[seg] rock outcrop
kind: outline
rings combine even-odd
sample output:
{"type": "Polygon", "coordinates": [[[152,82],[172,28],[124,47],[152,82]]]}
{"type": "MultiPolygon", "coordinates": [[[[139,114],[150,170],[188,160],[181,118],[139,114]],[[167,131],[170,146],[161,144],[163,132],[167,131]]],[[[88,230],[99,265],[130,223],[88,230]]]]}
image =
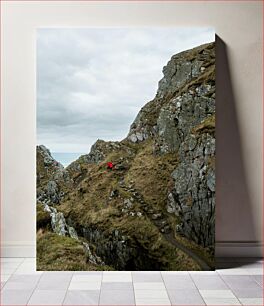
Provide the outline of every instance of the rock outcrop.
{"type": "Polygon", "coordinates": [[[180,222],[177,226],[178,231],[197,243],[203,246],[214,246],[215,216],[215,169],[214,165],[215,145],[215,138],[208,134],[202,134],[198,136],[191,135],[186,137],[178,152],[179,156],[179,166],[173,171],[172,176],[174,180],[174,187],[168,195],[168,212],[173,213],[179,218],[180,222]]]}
{"type": "MultiPolygon", "coordinates": [[[[193,49],[182,52],[173,56],[166,66],[163,69],[164,77],[160,80],[158,89],[155,98],[143,107],[132,124],[127,139],[133,142],[140,142],[154,136],[159,132],[158,123],[158,117],[166,114],[160,114],[162,106],[171,104],[181,92],[186,92],[188,88],[192,88],[196,89],[196,84],[202,84],[209,76],[213,75],[211,78],[214,84],[215,58],[214,43],[206,44],[193,49]]],[[[177,104],[178,100],[173,102],[177,104]]],[[[196,93],[190,92],[191,95],[196,93]]],[[[165,108],[162,112],[166,112],[165,108]]]]}
{"type": "Polygon", "coordinates": [[[36,170],[37,178],[37,201],[49,203],[58,204],[65,194],[62,190],[67,186],[69,187],[72,186],[72,179],[69,174],[67,170],[58,162],[53,158],[50,152],[44,145],[39,145],[41,146],[37,146],[37,153],[36,151],[37,159],[37,172],[36,170]]]}
{"type": "Polygon", "coordinates": [[[76,231],[72,226],[68,225],[62,212],[58,212],[56,208],[50,206],[44,202],[44,204],[40,204],[38,205],[43,205],[43,209],[45,213],[46,212],[50,215],[50,219],[51,225],[53,232],[60,236],[68,236],[73,239],[77,241],[82,245],[84,249],[84,253],[87,259],[91,264],[96,265],[104,265],[104,263],[100,257],[95,254],[93,254],[88,243],[83,241],[80,241],[78,235],[76,231]]]}
{"type": "Polygon", "coordinates": [[[83,161],[87,163],[98,163],[105,159],[105,157],[111,152],[120,149],[121,144],[120,146],[119,142],[111,142],[113,141],[108,142],[98,139],[92,146],[89,154],[85,155],[82,156],[83,161]]]}
{"type": "Polygon", "coordinates": [[[215,153],[215,55],[214,44],[207,44],[191,50],[185,51],[172,57],[168,64],[163,69],[164,77],[159,83],[159,87],[155,99],[143,107],[130,129],[128,139],[133,142],[140,142],[150,137],[154,138],[154,152],[158,154],[175,153],[178,157],[178,164],[172,175],[174,186],[168,194],[167,210],[171,213],[175,213],[181,222],[176,226],[178,231],[195,242],[204,246],[210,246],[214,245],[215,187],[215,163],[214,159],[215,153]]]}

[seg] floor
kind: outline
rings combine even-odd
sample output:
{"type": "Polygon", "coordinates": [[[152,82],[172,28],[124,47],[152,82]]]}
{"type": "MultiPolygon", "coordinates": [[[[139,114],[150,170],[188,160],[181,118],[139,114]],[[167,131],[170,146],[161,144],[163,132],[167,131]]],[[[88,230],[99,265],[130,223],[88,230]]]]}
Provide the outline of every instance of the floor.
{"type": "Polygon", "coordinates": [[[92,272],[35,272],[35,258],[1,258],[1,305],[263,305],[263,261],[255,259],[219,259],[217,265],[219,269],[215,271],[205,272],[92,272]]]}

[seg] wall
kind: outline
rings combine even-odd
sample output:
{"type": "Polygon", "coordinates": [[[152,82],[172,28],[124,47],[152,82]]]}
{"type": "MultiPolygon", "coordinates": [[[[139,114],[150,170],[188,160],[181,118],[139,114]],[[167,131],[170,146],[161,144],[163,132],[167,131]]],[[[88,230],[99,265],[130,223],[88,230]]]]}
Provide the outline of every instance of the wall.
{"type": "Polygon", "coordinates": [[[217,211],[216,218],[217,256],[256,256],[261,254],[262,228],[262,52],[262,2],[252,1],[230,1],[150,2],[110,2],[22,1],[1,1],[2,11],[2,110],[1,117],[2,144],[1,176],[2,186],[2,214],[1,218],[2,246],[2,256],[33,256],[35,248],[35,144],[36,140],[35,73],[35,41],[36,27],[108,26],[214,26],[219,37],[217,51],[217,132],[217,211]]]}

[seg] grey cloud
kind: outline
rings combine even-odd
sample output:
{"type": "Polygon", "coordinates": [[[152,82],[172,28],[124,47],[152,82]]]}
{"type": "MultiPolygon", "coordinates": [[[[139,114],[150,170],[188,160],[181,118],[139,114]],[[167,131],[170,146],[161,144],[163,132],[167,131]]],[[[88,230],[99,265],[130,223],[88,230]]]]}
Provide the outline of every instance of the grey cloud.
{"type": "Polygon", "coordinates": [[[126,136],[130,125],[141,107],[155,96],[159,80],[162,76],[162,68],[174,53],[214,40],[214,30],[207,28],[104,28],[66,28],[64,29],[39,29],[37,37],[37,122],[38,142],[47,145],[53,152],[87,152],[97,138],[108,140],[120,140],[126,136]]]}

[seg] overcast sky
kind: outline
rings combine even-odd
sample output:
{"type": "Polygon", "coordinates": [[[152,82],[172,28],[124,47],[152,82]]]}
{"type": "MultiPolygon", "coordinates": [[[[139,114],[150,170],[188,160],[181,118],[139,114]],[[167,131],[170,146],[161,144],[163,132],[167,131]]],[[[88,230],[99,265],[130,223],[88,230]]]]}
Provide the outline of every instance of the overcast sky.
{"type": "Polygon", "coordinates": [[[162,77],[162,68],[166,64],[173,54],[214,40],[214,30],[210,28],[76,28],[69,28],[57,29],[51,28],[49,29],[39,29],[37,33],[37,143],[46,145],[52,152],[89,152],[91,146],[98,138],[106,140],[122,140],[127,134],[130,126],[141,107],[154,98],[157,90],[158,82],[162,77]]]}

